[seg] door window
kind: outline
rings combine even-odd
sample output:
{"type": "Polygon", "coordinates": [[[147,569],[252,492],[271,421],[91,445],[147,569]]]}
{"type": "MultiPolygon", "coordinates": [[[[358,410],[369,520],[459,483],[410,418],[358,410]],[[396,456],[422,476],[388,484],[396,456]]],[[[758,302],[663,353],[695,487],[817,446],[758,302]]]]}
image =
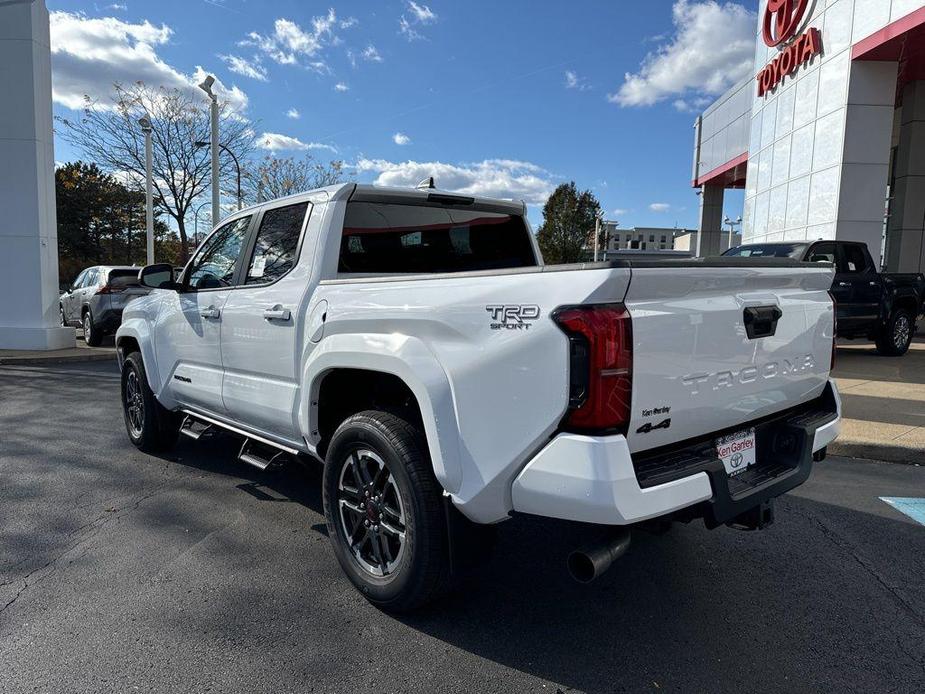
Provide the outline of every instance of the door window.
{"type": "Polygon", "coordinates": [[[867,271],[867,259],[864,250],[861,246],[853,244],[847,244],[842,247],[843,252],[841,260],[839,264],[839,272],[851,274],[859,274],[867,271]]]}
{"type": "Polygon", "coordinates": [[[217,230],[202,246],[190,266],[187,283],[190,289],[211,289],[232,287],[236,266],[242,251],[251,217],[247,216],[230,222],[217,230]]]}
{"type": "Polygon", "coordinates": [[[268,210],[264,212],[253,250],[245,283],[249,285],[256,284],[268,284],[276,281],[289,272],[297,261],[299,242],[308,209],[308,202],[268,210]]]}
{"type": "Polygon", "coordinates": [[[813,247],[808,258],[809,262],[823,262],[834,263],[836,262],[837,254],[836,245],[833,243],[822,243],[813,247]]]}
{"type": "Polygon", "coordinates": [[[85,270],[81,272],[73,282],[70,289],[75,290],[81,288],[83,281],[85,280],[89,270],[85,269],[85,270]]]}

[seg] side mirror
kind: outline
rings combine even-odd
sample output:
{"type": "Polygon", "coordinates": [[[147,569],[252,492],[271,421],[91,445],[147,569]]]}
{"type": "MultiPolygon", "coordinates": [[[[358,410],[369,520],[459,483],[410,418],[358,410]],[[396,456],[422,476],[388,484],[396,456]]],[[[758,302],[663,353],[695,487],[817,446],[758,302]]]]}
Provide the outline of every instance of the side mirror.
{"type": "Polygon", "coordinates": [[[176,289],[177,285],[174,279],[173,267],[169,264],[164,263],[146,266],[139,271],[138,279],[141,286],[154,289],[176,289]]]}

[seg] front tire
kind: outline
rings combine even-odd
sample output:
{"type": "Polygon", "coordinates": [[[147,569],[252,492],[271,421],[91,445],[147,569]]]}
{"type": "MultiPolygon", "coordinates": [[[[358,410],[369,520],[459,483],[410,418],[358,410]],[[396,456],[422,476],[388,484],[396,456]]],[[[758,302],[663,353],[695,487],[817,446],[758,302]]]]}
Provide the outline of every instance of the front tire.
{"type": "Polygon", "coordinates": [[[904,356],[910,347],[915,330],[915,320],[905,309],[896,309],[883,329],[877,337],[876,344],[879,353],[886,356],[904,356]]]}
{"type": "Polygon", "coordinates": [[[163,407],[157,400],[148,383],[141,354],[133,351],[124,359],[121,381],[121,390],[124,418],[127,432],[132,444],[144,452],[160,452],[172,448],[176,443],[179,432],[179,419],[177,415],[163,407]]]}
{"type": "Polygon", "coordinates": [[[97,347],[102,343],[103,336],[102,331],[97,329],[94,325],[91,311],[87,310],[84,314],[83,319],[83,326],[85,343],[89,346],[97,347]]]}
{"type": "Polygon", "coordinates": [[[396,612],[414,610],[436,599],[450,587],[450,559],[446,518],[441,488],[434,475],[424,438],[416,428],[397,416],[379,411],[365,411],[350,417],[337,428],[327,452],[323,484],[324,505],[329,537],[340,565],[356,588],[373,604],[385,610],[396,612]]]}

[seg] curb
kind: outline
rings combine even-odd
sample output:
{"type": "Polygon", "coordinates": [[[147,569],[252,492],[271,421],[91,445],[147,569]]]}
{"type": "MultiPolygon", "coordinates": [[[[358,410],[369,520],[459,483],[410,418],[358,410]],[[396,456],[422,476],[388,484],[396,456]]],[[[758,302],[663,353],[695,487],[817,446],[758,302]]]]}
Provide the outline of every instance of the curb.
{"type": "Polygon", "coordinates": [[[65,355],[41,357],[0,357],[0,366],[24,366],[49,365],[69,363],[95,362],[102,361],[116,360],[115,350],[111,353],[95,353],[76,355],[65,355]]]}
{"type": "Polygon", "coordinates": [[[925,462],[925,449],[917,447],[883,443],[878,443],[855,440],[837,440],[827,447],[828,455],[875,461],[879,461],[914,466],[925,462]]]}

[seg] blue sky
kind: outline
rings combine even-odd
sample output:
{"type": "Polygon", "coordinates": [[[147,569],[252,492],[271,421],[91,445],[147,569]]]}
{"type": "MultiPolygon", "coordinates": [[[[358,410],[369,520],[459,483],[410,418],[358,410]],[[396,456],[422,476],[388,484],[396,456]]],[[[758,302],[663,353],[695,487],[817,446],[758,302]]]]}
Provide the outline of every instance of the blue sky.
{"type": "MultiPolygon", "coordinates": [[[[541,221],[540,205],[557,183],[570,180],[597,193],[608,216],[626,226],[696,226],[698,199],[690,185],[694,113],[752,70],[756,3],[683,0],[541,2],[365,0],[341,2],[306,0],[119,0],[115,2],[69,2],[46,0],[51,14],[56,113],[70,116],[84,93],[105,102],[112,81],[142,80],[186,87],[205,71],[217,75],[225,95],[253,125],[268,153],[342,159],[355,169],[358,181],[411,185],[432,172],[441,187],[529,200],[533,223],[541,221]]],[[[79,156],[59,139],[55,159],[66,162],[79,156]]],[[[741,194],[727,195],[727,214],[741,214],[741,194]]]]}

